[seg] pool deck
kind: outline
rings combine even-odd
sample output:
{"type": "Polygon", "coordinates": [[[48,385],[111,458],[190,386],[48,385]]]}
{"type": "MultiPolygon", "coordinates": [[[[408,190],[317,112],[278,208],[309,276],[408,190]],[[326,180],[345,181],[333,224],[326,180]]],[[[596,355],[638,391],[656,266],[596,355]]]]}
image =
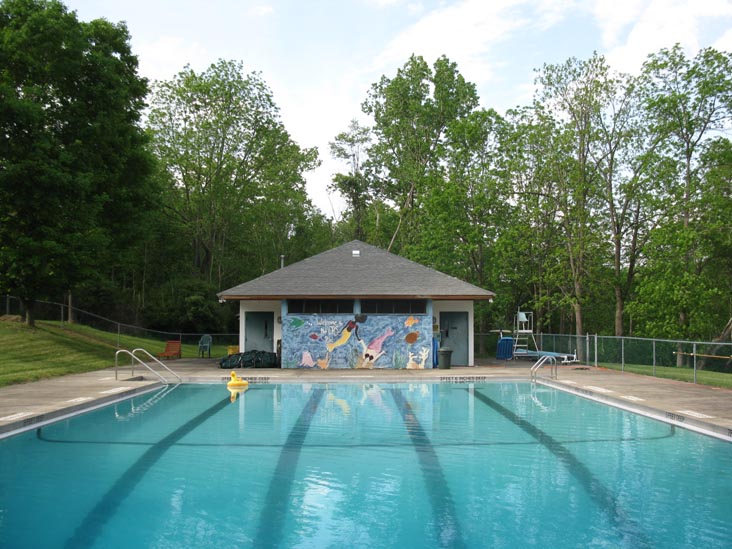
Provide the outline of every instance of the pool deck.
{"type": "MultiPolygon", "coordinates": [[[[572,365],[560,367],[557,380],[548,379],[549,371],[544,371],[538,382],[595,400],[732,442],[732,390],[715,388],[683,382],[638,375],[599,368],[572,365]]],[[[37,426],[63,419],[74,414],[125,399],[160,387],[160,381],[149,372],[127,367],[119,369],[117,379],[113,368],[0,388],[0,438],[37,426]]],[[[483,366],[425,370],[322,370],[298,369],[238,369],[237,374],[253,383],[372,383],[413,383],[436,382],[463,383],[501,381],[530,381],[529,363],[502,362],[483,366]]],[[[166,363],[187,383],[225,383],[230,371],[219,369],[216,359],[182,359],[166,363]]]]}

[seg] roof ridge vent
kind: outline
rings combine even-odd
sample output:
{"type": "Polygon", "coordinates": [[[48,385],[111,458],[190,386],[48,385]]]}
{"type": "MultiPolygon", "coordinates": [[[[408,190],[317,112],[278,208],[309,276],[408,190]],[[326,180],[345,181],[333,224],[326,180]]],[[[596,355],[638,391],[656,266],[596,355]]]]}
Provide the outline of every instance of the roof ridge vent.
{"type": "Polygon", "coordinates": [[[352,257],[360,257],[360,250],[358,249],[353,249],[352,252],[352,257]]]}

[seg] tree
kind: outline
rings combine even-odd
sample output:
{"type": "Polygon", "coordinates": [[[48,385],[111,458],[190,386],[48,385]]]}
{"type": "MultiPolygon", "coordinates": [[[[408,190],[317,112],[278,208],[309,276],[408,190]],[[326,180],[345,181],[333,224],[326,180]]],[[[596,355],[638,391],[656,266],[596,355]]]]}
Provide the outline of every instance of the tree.
{"type": "Polygon", "coordinates": [[[349,125],[348,130],[337,135],[334,141],[329,144],[332,157],[348,162],[349,172],[345,174],[335,174],[331,188],[340,192],[345,198],[350,209],[354,225],[353,238],[360,240],[365,240],[365,230],[364,225],[366,212],[369,203],[372,190],[369,180],[363,169],[363,156],[370,141],[370,130],[359,125],[358,121],[354,119],[349,125]]]}
{"type": "Polygon", "coordinates": [[[652,258],[657,277],[645,277],[641,293],[645,299],[644,307],[653,307],[657,329],[666,336],[688,338],[701,336],[700,325],[707,313],[701,305],[714,300],[715,288],[704,275],[710,264],[705,235],[705,214],[711,204],[719,201],[713,190],[704,185],[701,157],[707,149],[707,144],[718,132],[728,130],[732,122],[732,55],[709,48],[703,49],[692,59],[687,59],[680,45],[650,56],[643,69],[646,89],[646,106],[652,127],[668,147],[662,151],[675,166],[678,177],[668,183],[663,224],[654,234],[654,248],[658,255],[652,258]],[[675,309],[673,321],[669,314],[669,304],[675,309]]]}
{"type": "MultiPolygon", "coordinates": [[[[539,103],[529,107],[511,110],[507,116],[508,129],[502,143],[501,171],[508,184],[514,206],[508,214],[505,225],[496,243],[498,266],[504,286],[497,292],[500,299],[505,299],[506,311],[511,315],[520,307],[528,305],[534,309],[537,329],[542,332],[549,326],[552,313],[564,304],[560,289],[570,278],[565,269],[566,263],[563,259],[559,207],[555,190],[556,182],[566,170],[565,166],[571,156],[571,147],[559,123],[539,103]]],[[[503,322],[511,323],[510,317],[503,322]]]]}
{"type": "Polygon", "coordinates": [[[595,55],[585,62],[572,58],[560,65],[544,65],[537,79],[542,86],[540,97],[559,119],[563,120],[573,143],[573,160],[564,172],[557,177],[555,190],[560,214],[560,225],[565,242],[566,257],[570,270],[571,285],[566,293],[574,310],[576,332],[579,337],[584,334],[583,310],[590,268],[589,263],[597,243],[597,231],[595,215],[598,180],[597,173],[591,159],[591,149],[596,130],[594,125],[604,99],[608,92],[607,65],[602,57],[595,55]]]}
{"type": "Polygon", "coordinates": [[[57,0],[6,0],[0,6],[0,193],[0,291],[13,293],[21,297],[27,311],[27,322],[32,325],[35,300],[44,297],[58,296],[89,276],[103,251],[133,235],[140,211],[135,206],[152,192],[147,177],[151,166],[139,120],[147,89],[146,81],[137,75],[137,58],[131,53],[126,26],[98,20],[83,24],[57,0]]]}
{"type": "Polygon", "coordinates": [[[199,74],[187,67],[171,81],[157,83],[154,89],[149,124],[155,154],[167,171],[169,208],[185,229],[191,244],[193,273],[218,286],[241,281],[243,264],[249,276],[259,275],[277,267],[286,239],[310,212],[303,174],[317,165],[317,150],[302,149],[293,141],[281,122],[271,91],[258,73],[244,74],[241,62],[221,60],[199,74]],[[248,261],[242,262],[242,255],[248,255],[248,261]]]}
{"type": "Polygon", "coordinates": [[[465,81],[457,69],[457,65],[441,56],[431,69],[422,57],[413,55],[391,80],[384,75],[378,83],[374,83],[361,109],[374,118],[374,144],[368,149],[369,159],[375,178],[374,185],[380,197],[392,203],[399,213],[399,221],[387,249],[392,249],[401,230],[405,227],[403,241],[406,246],[415,242],[418,230],[416,212],[421,203],[422,195],[428,187],[444,180],[441,166],[448,126],[472,112],[479,104],[474,84],[465,81]]]}
{"type": "Polygon", "coordinates": [[[598,214],[602,221],[600,225],[612,245],[612,280],[615,302],[614,334],[621,337],[624,332],[624,304],[632,291],[640,259],[651,229],[657,223],[659,199],[653,188],[664,164],[656,152],[660,142],[659,135],[649,130],[642,102],[643,96],[635,78],[611,72],[603,64],[596,73],[598,107],[592,114],[591,122],[594,129],[588,148],[592,166],[598,181],[598,214]]]}

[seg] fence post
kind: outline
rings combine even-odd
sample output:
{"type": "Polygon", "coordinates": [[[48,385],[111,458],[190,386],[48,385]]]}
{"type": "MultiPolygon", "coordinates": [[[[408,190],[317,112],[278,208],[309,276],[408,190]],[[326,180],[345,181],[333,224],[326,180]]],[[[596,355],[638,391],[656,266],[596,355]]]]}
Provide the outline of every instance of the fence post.
{"type": "Polygon", "coordinates": [[[599,335],[595,334],[594,343],[594,365],[597,369],[598,365],[598,336],[599,335]]]}
{"type": "Polygon", "coordinates": [[[697,345],[695,342],[693,345],[693,358],[694,378],[694,384],[698,383],[697,382],[697,345]]]}
{"type": "Polygon", "coordinates": [[[586,337],[586,346],[585,344],[586,350],[585,359],[585,363],[589,363],[590,341],[590,335],[586,333],[585,339],[586,337]]]}
{"type": "Polygon", "coordinates": [[[621,371],[625,372],[624,371],[625,358],[624,353],[624,344],[625,338],[621,336],[621,371]]]}
{"type": "Polygon", "coordinates": [[[653,375],[655,378],[656,374],[656,341],[655,339],[652,341],[653,345],[653,375]]]}
{"type": "Polygon", "coordinates": [[[120,323],[117,323],[117,348],[119,349],[121,348],[120,343],[120,323]]]}

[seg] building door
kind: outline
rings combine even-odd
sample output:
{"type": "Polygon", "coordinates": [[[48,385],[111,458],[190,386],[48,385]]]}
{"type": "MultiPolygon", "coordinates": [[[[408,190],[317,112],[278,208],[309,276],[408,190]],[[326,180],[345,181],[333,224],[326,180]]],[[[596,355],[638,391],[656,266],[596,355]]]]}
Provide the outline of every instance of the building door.
{"type": "Polygon", "coordinates": [[[440,312],[440,329],[442,341],[442,347],[446,347],[452,349],[452,364],[457,365],[468,365],[468,343],[469,339],[468,326],[468,312],[440,312]]]}
{"type": "Polygon", "coordinates": [[[245,317],[245,346],[244,351],[256,350],[274,352],[273,340],[274,322],[274,312],[246,312],[245,317]]]}

